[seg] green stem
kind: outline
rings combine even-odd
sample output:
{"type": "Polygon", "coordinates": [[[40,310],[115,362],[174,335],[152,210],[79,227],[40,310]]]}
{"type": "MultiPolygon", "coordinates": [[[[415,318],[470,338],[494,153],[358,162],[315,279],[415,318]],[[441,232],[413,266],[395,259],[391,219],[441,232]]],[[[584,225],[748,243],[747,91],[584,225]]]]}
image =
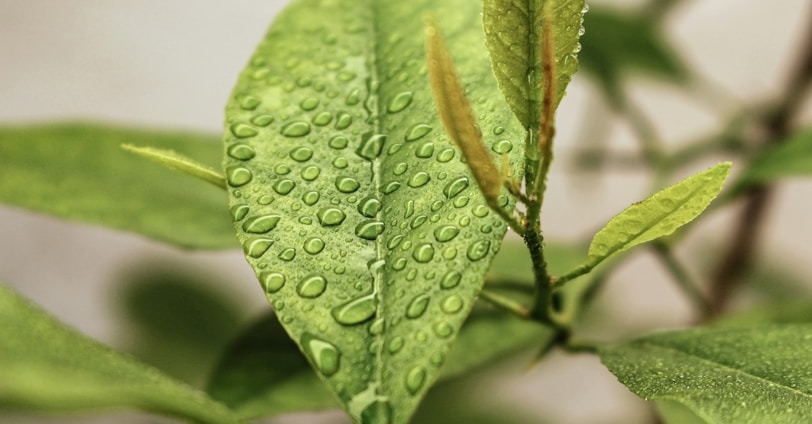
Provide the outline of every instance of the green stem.
{"type": "Polygon", "coordinates": [[[670,248],[665,242],[659,241],[654,241],[651,246],[656,255],[671,274],[674,280],[683,292],[693,304],[696,309],[700,312],[703,318],[710,316],[712,312],[712,305],[699,290],[697,284],[690,276],[687,271],[677,259],[670,248]]]}
{"type": "Polygon", "coordinates": [[[530,311],[524,306],[514,300],[491,291],[484,289],[480,293],[480,298],[497,307],[513,314],[523,319],[529,319],[531,315],[530,311]]]}

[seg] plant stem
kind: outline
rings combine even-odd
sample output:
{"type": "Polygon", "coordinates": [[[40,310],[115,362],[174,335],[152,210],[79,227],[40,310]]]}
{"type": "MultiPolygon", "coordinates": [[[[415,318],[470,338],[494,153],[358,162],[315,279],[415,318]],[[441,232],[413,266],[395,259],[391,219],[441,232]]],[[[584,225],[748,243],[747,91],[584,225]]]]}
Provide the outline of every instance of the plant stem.
{"type": "MultiPolygon", "coordinates": [[[[714,313],[717,314],[723,311],[731,295],[740,283],[741,278],[749,268],[758,242],[758,237],[773,190],[768,184],[751,188],[745,195],[744,205],[741,210],[735,230],[728,247],[713,276],[711,291],[711,301],[714,313]]],[[[812,81],[812,25],[811,25],[804,45],[799,55],[800,61],[784,88],[783,94],[775,107],[763,116],[760,125],[763,130],[764,136],[760,144],[763,149],[782,141],[790,133],[790,124],[798,110],[812,81]]]]}
{"type": "Polygon", "coordinates": [[[499,308],[509,312],[523,319],[529,319],[531,315],[530,311],[524,306],[510,298],[498,294],[492,291],[484,289],[480,293],[480,298],[485,301],[499,308]]]}
{"type": "Polygon", "coordinates": [[[675,256],[669,245],[662,241],[656,241],[651,244],[653,250],[666,268],[672,275],[676,283],[693,304],[695,308],[699,311],[703,319],[710,315],[712,308],[710,303],[699,290],[698,286],[675,256]]]}

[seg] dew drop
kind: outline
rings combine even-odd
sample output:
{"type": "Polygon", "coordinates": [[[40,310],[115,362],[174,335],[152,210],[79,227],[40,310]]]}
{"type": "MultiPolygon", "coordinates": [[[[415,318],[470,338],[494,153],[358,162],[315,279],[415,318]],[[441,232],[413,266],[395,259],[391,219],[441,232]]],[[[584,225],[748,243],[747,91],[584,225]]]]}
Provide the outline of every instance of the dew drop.
{"type": "Polygon", "coordinates": [[[421,244],[413,249],[413,257],[417,262],[424,263],[431,261],[434,257],[435,252],[434,247],[430,244],[421,244]]]}
{"type": "Polygon", "coordinates": [[[343,130],[349,127],[352,123],[352,116],[345,112],[339,112],[337,116],[335,127],[338,130],[343,130]]]}
{"type": "Polygon", "coordinates": [[[493,133],[495,135],[499,135],[503,134],[505,130],[504,128],[500,126],[496,126],[495,128],[494,126],[493,133]]]}
{"type": "Polygon", "coordinates": [[[408,142],[414,141],[419,139],[431,132],[432,128],[431,126],[423,124],[416,124],[409,128],[404,138],[408,142]]]}
{"type": "Polygon", "coordinates": [[[352,106],[356,105],[360,103],[360,94],[359,89],[356,88],[351,91],[347,96],[345,103],[350,106],[352,106]]]}
{"type": "Polygon", "coordinates": [[[321,169],[316,166],[311,165],[304,168],[301,172],[301,177],[306,181],[312,181],[316,179],[320,175],[321,169]]]}
{"type": "Polygon", "coordinates": [[[426,215],[420,215],[416,217],[411,221],[410,226],[413,230],[417,228],[423,224],[429,219],[426,215]]]}
{"type": "Polygon", "coordinates": [[[501,140],[492,146],[492,150],[496,153],[500,154],[509,153],[513,148],[513,146],[511,142],[507,140],[501,140]]]}
{"type": "Polygon", "coordinates": [[[360,156],[368,160],[374,160],[379,156],[386,140],[386,135],[378,134],[368,134],[363,137],[361,145],[356,152],[360,156]]]}
{"type": "Polygon", "coordinates": [[[249,207],[246,205],[233,205],[230,210],[232,217],[235,222],[242,220],[246,216],[249,211],[249,207]]]}
{"type": "Polygon", "coordinates": [[[296,250],[292,248],[289,248],[284,250],[280,253],[278,257],[283,260],[289,262],[293,260],[295,258],[296,254],[296,250]]]}
{"type": "Polygon", "coordinates": [[[399,271],[404,269],[406,265],[407,261],[406,258],[398,258],[393,262],[392,267],[394,270],[399,271]]]}
{"type": "Polygon", "coordinates": [[[451,314],[459,312],[462,308],[464,304],[462,299],[456,295],[451,295],[444,299],[441,304],[441,309],[445,312],[451,314]]]}
{"type": "Polygon", "coordinates": [[[279,175],[285,175],[291,172],[291,168],[284,164],[280,164],[275,167],[274,172],[279,175]]]}
{"type": "Polygon", "coordinates": [[[238,160],[247,160],[252,159],[255,155],[255,151],[249,146],[245,144],[232,144],[228,149],[227,154],[231,157],[238,160]]]}
{"type": "Polygon", "coordinates": [[[248,233],[259,234],[267,233],[276,227],[282,216],[277,215],[264,215],[253,217],[245,221],[242,226],[243,231],[248,233]]]}
{"type": "Polygon", "coordinates": [[[254,258],[258,258],[262,256],[271,246],[273,244],[273,240],[265,238],[258,238],[254,239],[249,239],[244,245],[244,251],[247,256],[254,258]]]}
{"type": "Polygon", "coordinates": [[[483,205],[479,204],[481,205],[478,205],[472,209],[472,213],[476,216],[482,218],[488,215],[489,214],[489,210],[487,206],[483,205]]]}
{"type": "Polygon", "coordinates": [[[347,159],[343,157],[336,157],[332,162],[333,166],[338,169],[342,169],[346,168],[349,164],[347,159]]]}
{"type": "Polygon", "coordinates": [[[326,111],[321,111],[312,119],[312,123],[317,126],[325,126],[332,122],[333,118],[333,113],[326,111]]]}
{"type": "Polygon", "coordinates": [[[388,183],[380,190],[385,194],[390,194],[396,191],[401,185],[401,183],[397,181],[392,181],[388,183]]]}
{"type": "Polygon", "coordinates": [[[290,157],[296,161],[301,162],[305,162],[311,159],[313,155],[313,151],[311,148],[302,146],[304,147],[299,147],[295,149],[290,152],[290,157]]]}
{"type": "Polygon", "coordinates": [[[298,295],[305,298],[315,298],[321,295],[326,289],[327,280],[323,277],[318,275],[312,275],[305,278],[298,283],[296,289],[298,295]]]}
{"type": "Polygon", "coordinates": [[[383,232],[384,228],[384,223],[377,221],[366,221],[358,224],[355,229],[355,235],[361,238],[368,240],[375,240],[383,232]]]}
{"type": "Polygon", "coordinates": [[[361,418],[361,423],[366,424],[393,424],[393,408],[388,400],[377,400],[373,402],[362,411],[361,418]]]}
{"type": "Polygon", "coordinates": [[[408,107],[412,100],[413,96],[413,92],[402,92],[395,96],[390,102],[388,106],[388,113],[396,113],[401,111],[408,107]]]}
{"type": "Polygon", "coordinates": [[[371,218],[376,217],[382,206],[380,200],[372,196],[368,196],[361,200],[358,205],[357,209],[359,213],[366,217],[371,218]]]}
{"type": "Polygon", "coordinates": [[[371,324],[370,325],[368,329],[369,334],[373,335],[377,335],[382,334],[382,333],[385,328],[385,321],[382,319],[377,319],[371,324]]]}
{"type": "Polygon", "coordinates": [[[412,395],[416,395],[423,387],[425,383],[426,379],[426,370],[422,367],[418,366],[413,368],[407,372],[405,379],[405,384],[406,388],[412,395]]]}
{"type": "Polygon", "coordinates": [[[408,306],[405,314],[407,318],[412,319],[416,319],[422,316],[427,310],[430,299],[429,295],[423,294],[417,296],[412,300],[408,306]]]}
{"type": "Polygon", "coordinates": [[[408,180],[407,184],[413,188],[417,188],[423,186],[429,182],[430,178],[429,173],[422,171],[416,173],[408,180]]]}
{"type": "Polygon", "coordinates": [[[288,137],[303,137],[311,132],[311,126],[307,122],[299,121],[294,121],[283,126],[281,130],[281,134],[288,137]]]}
{"type": "Polygon", "coordinates": [[[309,191],[302,195],[302,200],[306,205],[311,206],[318,202],[320,195],[318,192],[314,191],[309,191]]]}
{"type": "Polygon", "coordinates": [[[253,176],[250,170],[246,168],[242,167],[231,167],[227,169],[227,180],[230,186],[235,187],[240,187],[246,184],[251,181],[253,176]]]}
{"type": "Polygon", "coordinates": [[[445,359],[445,355],[441,352],[437,352],[433,354],[432,354],[430,358],[430,362],[434,365],[438,367],[442,365],[444,363],[445,359]]]}
{"type": "Polygon", "coordinates": [[[401,336],[396,336],[392,338],[387,347],[389,352],[393,354],[398,352],[403,348],[404,344],[404,340],[401,336]]]}
{"type": "Polygon", "coordinates": [[[345,193],[352,193],[356,191],[360,188],[360,183],[353,178],[344,176],[338,176],[335,181],[335,186],[340,192],[345,193]]]}
{"type": "Polygon", "coordinates": [[[467,257],[472,261],[477,261],[483,258],[488,252],[490,248],[490,241],[484,240],[480,240],[470,245],[467,251],[467,257]]]}
{"type": "Polygon", "coordinates": [[[339,324],[348,325],[355,325],[365,322],[374,317],[377,307],[377,300],[374,293],[355,299],[332,309],[331,313],[333,317],[339,324]]]}
{"type": "Polygon", "coordinates": [[[455,152],[452,148],[447,148],[440,152],[437,157],[437,161],[441,163],[446,163],[450,161],[455,156],[455,152]]]}
{"type": "Polygon", "coordinates": [[[401,243],[405,236],[401,234],[397,234],[399,235],[396,235],[390,239],[389,240],[387,244],[387,248],[391,250],[394,249],[401,243]]]}
{"type": "Polygon", "coordinates": [[[257,108],[261,102],[258,98],[251,96],[244,96],[239,102],[241,108],[248,111],[253,110],[257,108]]]}
{"type": "Polygon", "coordinates": [[[467,206],[470,200],[471,199],[467,196],[460,196],[456,198],[455,198],[453,202],[453,205],[457,208],[461,208],[467,206]]]}
{"type": "Polygon", "coordinates": [[[320,102],[318,98],[310,97],[305,99],[300,103],[301,110],[302,109],[305,111],[311,111],[317,108],[320,102]]]}
{"type": "Polygon", "coordinates": [[[340,363],[341,353],[333,344],[317,338],[309,333],[305,333],[302,338],[301,342],[307,355],[322,374],[329,377],[335,374],[340,369],[340,363]]]}
{"type": "Polygon", "coordinates": [[[289,179],[283,179],[272,185],[275,192],[281,195],[286,195],[293,190],[295,186],[295,182],[289,179]]]}
{"type": "Polygon", "coordinates": [[[445,322],[438,322],[433,325],[433,330],[438,336],[443,338],[447,338],[453,335],[454,329],[451,325],[445,322]]]}
{"type": "Polygon", "coordinates": [[[458,286],[461,280],[462,276],[460,272],[456,271],[450,271],[445,275],[441,281],[440,285],[442,289],[452,289],[458,286]]]}
{"type": "Polygon", "coordinates": [[[348,140],[346,137],[342,136],[336,136],[332,138],[331,138],[329,142],[328,143],[329,147],[336,149],[342,149],[346,148],[348,144],[348,140]]]}
{"type": "Polygon", "coordinates": [[[455,238],[459,234],[460,230],[456,226],[450,225],[446,225],[438,227],[434,230],[434,236],[437,241],[442,242],[446,242],[451,240],[455,238]]]}
{"type": "Polygon", "coordinates": [[[309,239],[304,242],[303,248],[308,254],[315,255],[321,252],[325,248],[325,243],[322,239],[314,237],[309,239]]]}
{"type": "Polygon", "coordinates": [[[433,155],[434,151],[434,144],[431,142],[425,142],[415,150],[415,156],[422,158],[429,158],[433,155]]]}
{"type": "Polygon", "coordinates": [[[323,208],[318,211],[317,216],[321,225],[326,227],[327,226],[334,226],[338,225],[342,223],[346,217],[345,213],[338,209],[334,208],[323,208]]]}
{"type": "Polygon", "coordinates": [[[251,119],[251,123],[258,126],[262,127],[266,127],[272,123],[274,119],[273,116],[269,115],[257,115],[251,119]]]}
{"type": "Polygon", "coordinates": [[[246,138],[255,136],[259,133],[255,128],[247,124],[241,123],[231,125],[230,129],[233,135],[238,138],[246,138]]]}
{"type": "Polygon", "coordinates": [[[455,180],[448,183],[443,190],[443,192],[448,199],[451,199],[459,194],[469,186],[469,179],[466,177],[460,177],[455,180]]]}
{"type": "Polygon", "coordinates": [[[267,271],[261,273],[260,278],[262,282],[264,289],[267,293],[274,293],[279,291],[284,285],[285,281],[285,277],[283,274],[276,272],[271,272],[267,271]]]}

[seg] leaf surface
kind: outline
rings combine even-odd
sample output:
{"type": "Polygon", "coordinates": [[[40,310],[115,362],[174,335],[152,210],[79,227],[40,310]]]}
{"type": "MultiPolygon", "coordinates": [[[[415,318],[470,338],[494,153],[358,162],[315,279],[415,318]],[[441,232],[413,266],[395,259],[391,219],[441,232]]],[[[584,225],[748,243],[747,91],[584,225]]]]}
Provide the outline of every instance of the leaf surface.
{"type": "Polygon", "coordinates": [[[488,149],[508,153],[515,168],[523,150],[507,141],[521,139],[521,129],[498,104],[498,89],[490,74],[482,40],[478,7],[469,1],[393,1],[303,0],[293,3],[278,18],[240,78],[228,107],[225,167],[235,225],[248,260],[256,272],[283,325],[353,419],[362,422],[406,422],[448,356],[449,347],[471,307],[505,231],[505,224],[487,207],[459,153],[445,135],[433,103],[426,71],[422,16],[431,13],[438,18],[464,85],[468,88],[488,149]]]}
{"type": "Polygon", "coordinates": [[[794,134],[784,141],[756,158],[740,176],[733,190],[734,194],[754,185],[772,182],[783,178],[800,177],[809,177],[812,173],[812,127],[794,134]]]}
{"type": "Polygon", "coordinates": [[[0,320],[3,326],[0,349],[0,407],[4,408],[67,412],[119,408],[133,408],[210,423],[236,423],[236,418],[228,409],[187,385],[167,377],[159,371],[87,338],[64,326],[34,306],[5,286],[0,285],[0,320]]]}
{"type": "Polygon", "coordinates": [[[544,16],[550,16],[549,27],[555,61],[554,70],[556,91],[554,105],[558,105],[572,76],[578,68],[577,54],[579,49],[578,34],[573,28],[580,28],[583,20],[584,0],[484,0],[483,19],[487,47],[490,53],[492,67],[502,93],[513,112],[525,128],[536,129],[542,109],[543,85],[542,70],[544,65],[541,47],[544,42],[544,25],[549,25],[544,16]]]}
{"type": "Polygon", "coordinates": [[[222,155],[217,136],[168,131],[146,130],[128,127],[88,123],[59,123],[46,125],[38,124],[0,127],[0,202],[67,219],[133,232],[183,247],[207,249],[222,249],[236,246],[223,191],[122,150],[120,146],[126,143],[174,150],[207,165],[219,166],[222,155]]]}
{"type": "Polygon", "coordinates": [[[812,324],[798,325],[782,325],[727,329],[699,329],[654,335],[600,351],[603,363],[628,387],[637,395],[649,400],[666,400],[679,403],[706,423],[807,423],[812,406],[812,330],[812,324]]]}
{"type": "Polygon", "coordinates": [[[674,185],[660,191],[643,201],[633,205],[611,219],[594,237],[590,245],[585,266],[590,269],[610,256],[640,244],[672,234],[675,230],[696,218],[720,192],[731,167],[730,162],[725,162],[689,177],[674,185]]]}

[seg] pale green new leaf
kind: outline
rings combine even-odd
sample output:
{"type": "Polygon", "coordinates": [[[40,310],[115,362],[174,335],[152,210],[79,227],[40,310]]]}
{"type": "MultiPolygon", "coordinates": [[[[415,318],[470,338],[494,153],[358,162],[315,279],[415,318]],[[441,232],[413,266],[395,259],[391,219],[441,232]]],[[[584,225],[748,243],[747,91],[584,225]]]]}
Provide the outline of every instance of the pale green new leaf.
{"type": "Polygon", "coordinates": [[[502,93],[513,112],[526,129],[535,129],[542,111],[543,83],[542,71],[543,67],[542,52],[544,25],[552,25],[549,29],[555,60],[554,66],[556,91],[554,105],[558,105],[572,76],[578,68],[577,54],[580,47],[578,43],[579,33],[583,18],[584,0],[484,0],[483,19],[487,47],[490,53],[492,67],[502,93]]]}
{"type": "Polygon", "coordinates": [[[658,192],[646,199],[629,207],[611,219],[594,237],[590,244],[586,261],[577,269],[569,274],[580,274],[591,269],[610,256],[638,245],[671,234],[679,228],[695,219],[710,203],[719,194],[732,166],[730,162],[723,162],[709,169],[693,175],[669,187],[658,192]]]}
{"type": "Polygon", "coordinates": [[[194,248],[219,249],[236,247],[226,204],[226,194],[221,190],[124,151],[120,146],[126,143],[173,150],[208,166],[219,166],[222,154],[218,136],[170,131],[161,131],[92,123],[59,123],[0,127],[0,202],[59,217],[133,232],[183,247],[194,248]]]}
{"type": "MultiPolygon", "coordinates": [[[[486,205],[462,157],[445,134],[433,102],[427,74],[422,16],[434,14],[455,57],[461,80],[468,89],[487,147],[498,153],[508,152],[515,169],[524,152],[506,140],[522,139],[523,132],[500,102],[484,48],[477,4],[466,0],[412,1],[296,0],[280,15],[241,76],[228,106],[225,167],[233,214],[240,241],[282,323],[342,405],[356,421],[405,423],[447,359],[450,345],[475,301],[489,264],[505,233],[505,225],[486,205]]],[[[508,199],[502,197],[498,203],[509,210],[508,199]]]]}
{"type": "Polygon", "coordinates": [[[635,394],[649,400],[665,400],[680,403],[686,409],[680,413],[693,413],[695,421],[712,424],[733,423],[751,423],[798,424],[808,422],[812,405],[812,324],[798,325],[780,325],[727,329],[699,329],[654,335],[602,350],[600,354],[604,364],[635,394]]]}
{"type": "Polygon", "coordinates": [[[3,325],[0,340],[0,408],[64,412],[97,410],[115,408],[132,408],[209,423],[236,423],[237,419],[228,409],[196,390],[163,374],[159,371],[85,337],[59,323],[5,286],[0,285],[0,321],[3,325]]]}
{"type": "Polygon", "coordinates": [[[772,182],[784,178],[812,176],[812,127],[794,134],[765,153],[757,157],[741,175],[734,187],[734,194],[754,185],[772,182]]]}

